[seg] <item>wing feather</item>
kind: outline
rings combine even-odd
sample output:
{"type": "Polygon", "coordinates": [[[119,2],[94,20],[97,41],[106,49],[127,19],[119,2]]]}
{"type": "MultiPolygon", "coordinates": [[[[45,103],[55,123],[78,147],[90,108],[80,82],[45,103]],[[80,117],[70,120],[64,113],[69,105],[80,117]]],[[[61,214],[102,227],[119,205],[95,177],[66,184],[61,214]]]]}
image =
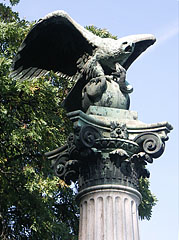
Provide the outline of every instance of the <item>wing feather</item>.
{"type": "Polygon", "coordinates": [[[39,21],[30,31],[20,47],[14,61],[12,68],[12,76],[18,77],[22,79],[26,78],[30,78],[37,77],[40,75],[46,74],[46,72],[52,70],[55,72],[60,72],[68,76],[73,76],[79,71],[77,61],[84,55],[91,56],[95,47],[83,34],[82,27],[76,23],[63,11],[58,11],[53,13],[49,14],[44,18],[39,21]]]}

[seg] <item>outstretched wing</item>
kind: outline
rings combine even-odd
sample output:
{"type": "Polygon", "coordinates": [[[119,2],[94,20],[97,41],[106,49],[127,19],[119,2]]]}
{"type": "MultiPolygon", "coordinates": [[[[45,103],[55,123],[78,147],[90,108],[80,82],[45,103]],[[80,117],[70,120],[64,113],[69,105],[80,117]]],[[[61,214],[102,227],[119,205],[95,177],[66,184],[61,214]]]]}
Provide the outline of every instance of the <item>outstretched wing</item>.
{"type": "Polygon", "coordinates": [[[84,28],[84,35],[83,32],[83,28],[79,25],[73,20],[63,11],[57,11],[47,15],[47,16],[37,22],[28,34],[19,49],[14,61],[12,68],[13,71],[11,75],[12,77],[20,79],[24,79],[42,76],[43,75],[50,70],[62,73],[68,76],[74,76],[79,70],[78,65],[78,61],[81,57],[86,56],[92,55],[94,48],[93,44],[89,42],[85,35],[86,30],[84,28]]]}
{"type": "Polygon", "coordinates": [[[126,70],[127,70],[131,64],[135,61],[135,59],[149,47],[155,43],[156,39],[152,34],[136,34],[138,35],[133,35],[129,36],[119,39],[119,40],[124,42],[127,41],[134,43],[135,45],[134,49],[132,53],[126,60],[122,65],[126,70]]]}

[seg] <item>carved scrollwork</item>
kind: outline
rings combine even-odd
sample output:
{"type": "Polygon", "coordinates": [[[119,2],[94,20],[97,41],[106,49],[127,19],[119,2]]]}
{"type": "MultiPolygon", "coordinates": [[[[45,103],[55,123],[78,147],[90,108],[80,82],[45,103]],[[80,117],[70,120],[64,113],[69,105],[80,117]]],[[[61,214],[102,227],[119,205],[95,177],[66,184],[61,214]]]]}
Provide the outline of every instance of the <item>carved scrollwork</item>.
{"type": "Polygon", "coordinates": [[[67,152],[60,154],[57,159],[53,167],[54,167],[54,169],[55,175],[61,178],[63,175],[64,177],[64,175],[66,171],[66,164],[69,159],[69,155],[68,152],[67,152]]]}
{"type": "Polygon", "coordinates": [[[74,133],[70,134],[65,145],[47,154],[48,158],[53,160],[54,173],[68,184],[72,181],[77,181],[78,179],[88,185],[89,180],[95,183],[110,182],[117,181],[123,184],[136,187],[140,177],[149,177],[150,173],[146,168],[147,163],[153,163],[153,158],[157,158],[164,152],[164,141],[167,140],[161,137],[163,135],[152,132],[147,132],[140,134],[132,140],[128,139],[129,132],[125,123],[120,123],[115,121],[111,121],[109,126],[108,135],[103,134],[103,130],[101,128],[97,128],[92,125],[86,124],[76,124],[74,127],[74,133]]]}
{"type": "Polygon", "coordinates": [[[134,140],[141,148],[141,150],[153,158],[157,158],[161,156],[164,150],[165,145],[161,138],[158,134],[150,132],[146,133],[144,133],[137,136],[134,140]]]}
{"type": "Polygon", "coordinates": [[[85,164],[85,160],[94,160],[98,153],[93,151],[92,148],[94,146],[96,139],[100,137],[100,133],[93,127],[87,125],[82,127],[78,126],[77,125],[74,129],[74,135],[72,132],[69,136],[65,145],[55,150],[48,153],[46,153],[46,155],[49,159],[53,160],[53,163],[52,163],[55,175],[59,177],[64,180],[67,184],[70,184],[70,180],[76,182],[79,176],[79,168],[83,166],[83,161],[85,164]]]}
{"type": "Polygon", "coordinates": [[[67,184],[70,184],[70,180],[75,181],[78,179],[78,160],[69,160],[69,153],[67,152],[63,152],[65,153],[60,154],[55,163],[54,166],[53,165],[55,175],[59,177],[64,180],[67,184]]]}
{"type": "Polygon", "coordinates": [[[80,131],[80,134],[79,135],[81,143],[86,147],[89,148],[93,147],[95,143],[96,139],[98,139],[100,136],[100,134],[98,130],[91,126],[86,125],[88,126],[83,126],[80,131]]]}

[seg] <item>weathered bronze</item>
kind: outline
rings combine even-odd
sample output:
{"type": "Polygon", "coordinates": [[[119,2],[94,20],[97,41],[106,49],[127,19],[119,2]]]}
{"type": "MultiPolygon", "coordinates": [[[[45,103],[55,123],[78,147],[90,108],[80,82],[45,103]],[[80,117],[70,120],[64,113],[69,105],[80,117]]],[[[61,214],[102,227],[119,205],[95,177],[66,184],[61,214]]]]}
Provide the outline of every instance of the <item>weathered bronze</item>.
{"type": "Polygon", "coordinates": [[[86,187],[103,184],[120,184],[135,188],[138,188],[138,180],[141,176],[149,178],[150,174],[146,167],[147,163],[153,163],[153,159],[160,157],[164,151],[165,143],[168,139],[167,134],[172,130],[172,126],[166,122],[154,124],[147,124],[140,122],[137,118],[137,113],[133,111],[111,108],[94,106],[90,106],[86,114],[79,110],[68,114],[69,118],[74,122],[74,133],[68,137],[67,143],[64,147],[48,153],[46,155],[52,162],[56,175],[63,179],[68,183],[79,180],[79,188],[82,189],[86,187]]]}
{"type": "Polygon", "coordinates": [[[60,73],[58,74],[68,80],[73,77],[76,83],[63,103],[64,108],[68,111],[81,110],[86,111],[90,105],[110,107],[125,109],[129,109],[129,98],[128,94],[132,92],[132,86],[126,80],[126,71],[136,58],[151,45],[155,42],[155,37],[150,34],[143,34],[127,36],[116,40],[108,38],[101,38],[93,34],[78,24],[63,11],[56,11],[39,20],[28,34],[21,46],[15,59],[13,66],[13,71],[11,76],[18,79],[24,79],[38,77],[45,75],[50,70],[60,73]]]}

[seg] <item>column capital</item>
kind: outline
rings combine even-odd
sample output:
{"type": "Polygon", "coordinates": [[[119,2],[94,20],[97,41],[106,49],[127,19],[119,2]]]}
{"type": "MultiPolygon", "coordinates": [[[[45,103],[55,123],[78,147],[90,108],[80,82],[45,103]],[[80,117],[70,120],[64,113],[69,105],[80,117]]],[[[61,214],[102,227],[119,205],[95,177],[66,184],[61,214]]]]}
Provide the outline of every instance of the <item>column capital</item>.
{"type": "Polygon", "coordinates": [[[146,124],[139,121],[136,112],[127,110],[104,107],[90,106],[86,114],[79,110],[68,113],[68,116],[73,123],[74,128],[74,132],[70,134],[65,145],[53,151],[46,154],[52,161],[54,169],[56,175],[63,179],[69,184],[71,180],[74,181],[78,181],[80,190],[92,186],[106,184],[117,184],[130,187],[137,189],[138,185],[138,179],[141,177],[149,177],[150,173],[146,168],[147,163],[151,164],[153,160],[161,156],[165,147],[165,143],[168,139],[167,135],[173,127],[167,122],[152,124],[146,124]]]}

